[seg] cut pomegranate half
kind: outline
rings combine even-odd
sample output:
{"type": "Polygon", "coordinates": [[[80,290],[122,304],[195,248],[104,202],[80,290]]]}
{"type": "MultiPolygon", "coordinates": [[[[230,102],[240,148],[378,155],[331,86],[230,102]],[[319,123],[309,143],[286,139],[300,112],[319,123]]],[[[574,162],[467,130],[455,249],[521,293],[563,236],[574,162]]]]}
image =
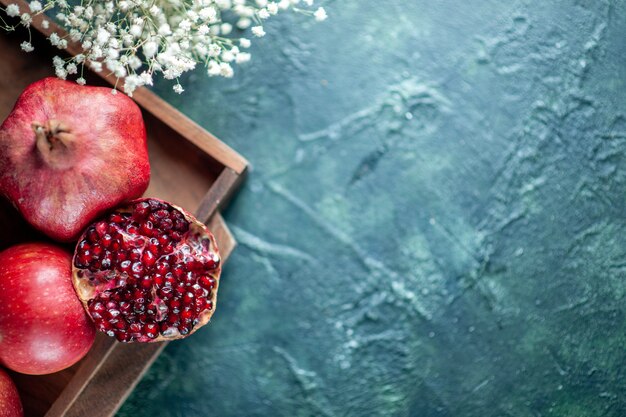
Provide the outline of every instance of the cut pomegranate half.
{"type": "Polygon", "coordinates": [[[202,223],[179,207],[166,202],[151,198],[132,201],[126,206],[117,209],[105,218],[90,225],[82,235],[77,245],[73,260],[73,284],[80,299],[99,330],[124,342],[151,342],[183,338],[191,334],[209,321],[215,309],[221,264],[215,238],[202,223]]]}

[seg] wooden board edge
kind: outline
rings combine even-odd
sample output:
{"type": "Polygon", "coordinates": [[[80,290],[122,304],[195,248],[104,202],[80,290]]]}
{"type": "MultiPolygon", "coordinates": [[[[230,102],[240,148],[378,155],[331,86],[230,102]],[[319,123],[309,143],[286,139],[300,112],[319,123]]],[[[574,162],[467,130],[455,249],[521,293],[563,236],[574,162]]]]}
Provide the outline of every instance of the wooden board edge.
{"type": "Polygon", "coordinates": [[[196,212],[196,217],[206,224],[213,214],[217,212],[226,205],[233,194],[245,178],[246,172],[238,173],[226,166],[219,175],[203,198],[196,212]]]}
{"type": "MultiPolygon", "coordinates": [[[[230,147],[145,87],[141,87],[134,92],[133,99],[143,108],[226,167],[230,168],[239,174],[243,174],[249,164],[246,159],[230,147]]],[[[53,33],[57,33],[63,38],[66,33],[60,26],[50,19],[43,15],[37,15],[33,20],[31,26],[46,37],[53,33]],[[49,22],[46,29],[43,25],[44,19],[49,22]]],[[[123,79],[118,80],[111,74],[101,72],[95,74],[106,81],[112,86],[117,86],[121,81],[123,85],[123,79]]],[[[6,6],[10,4],[17,4],[21,10],[28,10],[30,5],[24,0],[0,0],[0,4],[6,6]]],[[[81,53],[80,43],[69,41],[66,51],[73,56],[81,53]]]]}

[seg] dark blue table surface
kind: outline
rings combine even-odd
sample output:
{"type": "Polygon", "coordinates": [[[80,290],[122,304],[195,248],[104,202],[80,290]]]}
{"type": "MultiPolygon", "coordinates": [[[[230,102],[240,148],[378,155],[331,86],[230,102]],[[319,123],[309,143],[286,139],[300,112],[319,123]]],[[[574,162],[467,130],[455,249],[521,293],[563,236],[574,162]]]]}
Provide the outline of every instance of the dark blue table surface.
{"type": "Polygon", "coordinates": [[[625,416],[626,404],[626,0],[456,0],[345,0],[324,2],[331,18],[320,24],[299,15],[280,15],[266,25],[267,36],[252,47],[253,62],[238,69],[234,80],[208,79],[201,70],[183,80],[187,91],[178,97],[165,82],[154,88],[160,95],[247,157],[253,165],[249,178],[225,215],[240,245],[224,270],[217,312],[211,324],[185,341],[170,344],[121,409],[119,416],[625,416]]]}

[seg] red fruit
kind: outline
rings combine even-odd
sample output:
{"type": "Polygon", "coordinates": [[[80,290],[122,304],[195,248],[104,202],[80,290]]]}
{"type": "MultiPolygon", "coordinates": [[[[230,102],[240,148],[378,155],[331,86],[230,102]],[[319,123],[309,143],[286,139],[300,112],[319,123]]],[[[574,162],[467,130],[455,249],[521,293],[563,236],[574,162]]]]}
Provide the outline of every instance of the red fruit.
{"type": "Polygon", "coordinates": [[[130,203],[88,227],[79,240],[73,259],[73,282],[77,293],[98,329],[124,342],[149,342],[182,338],[192,333],[208,322],[214,311],[221,268],[219,255],[214,237],[203,224],[179,207],[156,199],[140,199],[130,203]],[[96,256],[92,247],[105,247],[102,241],[106,238],[97,229],[102,222],[107,235],[115,237],[108,247],[96,256]],[[106,269],[103,260],[107,257],[119,260],[106,269]],[[129,308],[121,308],[122,303],[129,308]]]}
{"type": "Polygon", "coordinates": [[[7,367],[17,372],[34,375],[53,373],[71,366],[83,357],[92,346],[95,336],[94,326],[85,313],[71,283],[71,256],[66,251],[51,244],[37,243],[29,243],[14,246],[0,253],[0,361],[7,367]]]}
{"type": "Polygon", "coordinates": [[[0,417],[23,417],[23,409],[17,389],[8,374],[0,368],[0,417]]]}
{"type": "Polygon", "coordinates": [[[60,242],[75,240],[85,227],[95,218],[124,201],[141,196],[148,186],[150,173],[144,124],[139,107],[124,94],[112,94],[110,88],[82,86],[55,78],[46,78],[29,85],[19,98],[12,112],[0,127],[0,190],[33,226],[60,242]]]}

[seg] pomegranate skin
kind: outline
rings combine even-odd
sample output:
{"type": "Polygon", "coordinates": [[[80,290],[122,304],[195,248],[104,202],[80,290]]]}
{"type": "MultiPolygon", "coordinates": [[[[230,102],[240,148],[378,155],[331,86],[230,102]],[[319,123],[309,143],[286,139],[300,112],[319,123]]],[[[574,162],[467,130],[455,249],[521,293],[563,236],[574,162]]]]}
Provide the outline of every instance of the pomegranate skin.
{"type": "Polygon", "coordinates": [[[10,377],[4,370],[0,369],[0,417],[23,417],[23,409],[17,389],[10,377]]]}
{"type": "Polygon", "coordinates": [[[0,362],[8,368],[20,373],[36,375],[57,372],[74,364],[86,354],[93,344],[95,337],[95,328],[87,315],[73,288],[71,278],[71,255],[59,247],[44,243],[27,243],[11,247],[0,253],[0,362]]]}
{"type": "Polygon", "coordinates": [[[0,190],[34,227],[56,240],[65,242],[75,240],[85,227],[95,218],[124,201],[140,197],[148,187],[150,174],[145,128],[140,109],[130,98],[123,94],[112,94],[110,88],[85,86],[51,77],[36,82],[27,87],[17,101],[12,111],[0,127],[0,190]]]}

